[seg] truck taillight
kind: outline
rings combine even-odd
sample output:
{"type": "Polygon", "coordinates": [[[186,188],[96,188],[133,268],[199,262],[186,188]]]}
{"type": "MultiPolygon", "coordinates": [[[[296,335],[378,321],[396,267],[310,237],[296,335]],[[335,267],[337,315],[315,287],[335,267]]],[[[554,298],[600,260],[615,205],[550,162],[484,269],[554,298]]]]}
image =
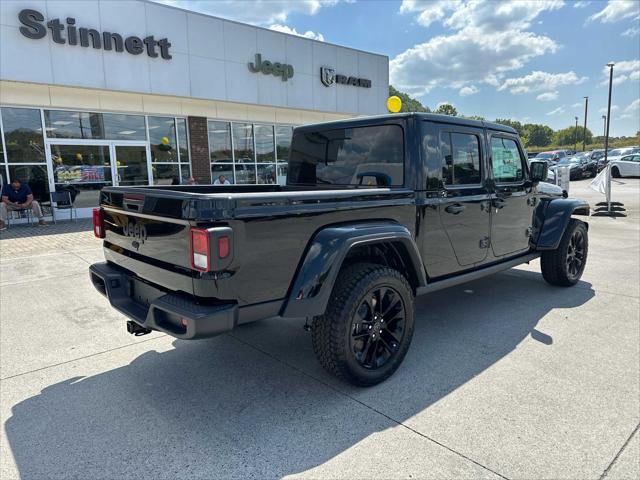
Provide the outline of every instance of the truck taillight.
{"type": "Polygon", "coordinates": [[[218,239],[218,258],[223,259],[229,256],[230,250],[230,245],[229,236],[219,236],[218,239]]]}
{"type": "Polygon", "coordinates": [[[100,208],[94,208],[92,213],[93,229],[95,237],[100,238],[105,238],[104,218],[103,214],[103,210],[100,208]]]}
{"type": "Polygon", "coordinates": [[[210,253],[209,232],[205,229],[190,228],[190,235],[191,265],[195,269],[204,272],[209,271],[211,264],[210,253]]]}

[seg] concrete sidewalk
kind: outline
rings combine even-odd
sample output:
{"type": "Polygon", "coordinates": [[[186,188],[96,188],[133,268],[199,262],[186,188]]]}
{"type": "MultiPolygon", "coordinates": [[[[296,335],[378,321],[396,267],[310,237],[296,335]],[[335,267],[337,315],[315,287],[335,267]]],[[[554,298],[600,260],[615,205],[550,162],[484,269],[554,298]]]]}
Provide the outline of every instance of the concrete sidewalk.
{"type": "MultiPolygon", "coordinates": [[[[15,231],[0,235],[0,415],[3,427],[0,448],[1,479],[98,478],[470,478],[637,479],[640,475],[640,181],[628,178],[614,187],[614,199],[625,202],[626,218],[591,217],[589,261],[582,281],[574,289],[551,288],[541,279],[538,262],[485,279],[422,297],[416,303],[416,333],[405,363],[390,380],[374,388],[360,389],[341,383],[323,371],[313,356],[310,339],[299,321],[271,320],[255,323],[209,340],[185,342],[157,333],[137,338],[126,333],[124,319],[90,286],[87,265],[102,259],[99,240],[93,238],[89,222],[58,233],[56,225],[44,235],[18,235],[15,231]]],[[[593,204],[602,199],[583,182],[572,182],[572,195],[586,198],[593,204]]]]}

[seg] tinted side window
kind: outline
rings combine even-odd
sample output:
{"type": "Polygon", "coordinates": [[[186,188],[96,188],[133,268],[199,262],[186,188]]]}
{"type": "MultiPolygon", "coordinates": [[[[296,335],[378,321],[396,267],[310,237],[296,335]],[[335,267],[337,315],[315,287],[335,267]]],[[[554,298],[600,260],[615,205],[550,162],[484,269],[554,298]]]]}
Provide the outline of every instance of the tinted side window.
{"type": "Polygon", "coordinates": [[[524,180],[524,169],[522,160],[515,140],[499,137],[491,137],[492,162],[493,174],[497,183],[518,182],[524,180]]]}
{"type": "Polygon", "coordinates": [[[443,162],[443,181],[445,185],[471,185],[481,183],[480,156],[480,150],[478,137],[472,134],[452,133],[444,133],[441,139],[441,151],[444,157],[443,162]]]}
{"type": "Polygon", "coordinates": [[[289,165],[289,183],[311,185],[359,185],[382,186],[403,186],[404,159],[403,130],[399,125],[383,125],[298,133],[294,134],[289,165]]]}

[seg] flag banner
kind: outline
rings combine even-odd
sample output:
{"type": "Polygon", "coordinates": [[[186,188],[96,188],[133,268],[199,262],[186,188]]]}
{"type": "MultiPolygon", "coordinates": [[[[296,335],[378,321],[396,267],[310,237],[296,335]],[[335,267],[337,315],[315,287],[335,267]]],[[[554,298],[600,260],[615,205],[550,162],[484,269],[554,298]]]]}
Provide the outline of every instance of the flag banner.
{"type": "Polygon", "coordinates": [[[607,177],[610,169],[608,165],[591,181],[589,187],[592,189],[606,196],[607,190],[607,177]]]}

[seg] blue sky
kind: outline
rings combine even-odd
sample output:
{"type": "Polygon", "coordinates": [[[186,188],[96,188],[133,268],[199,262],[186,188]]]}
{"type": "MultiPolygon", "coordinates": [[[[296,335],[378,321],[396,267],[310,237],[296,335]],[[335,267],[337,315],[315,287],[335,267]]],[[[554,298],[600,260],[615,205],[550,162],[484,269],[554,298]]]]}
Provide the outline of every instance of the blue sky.
{"type": "Polygon", "coordinates": [[[464,115],[480,115],[488,119],[510,118],[529,123],[544,123],[556,129],[573,125],[577,115],[582,125],[584,113],[584,96],[589,96],[588,127],[596,134],[601,134],[608,93],[608,76],[605,65],[615,61],[611,131],[611,135],[633,135],[640,127],[640,0],[611,0],[607,1],[515,0],[265,0],[252,2],[248,0],[158,0],[183,8],[323,40],[332,43],[389,55],[391,83],[432,108],[443,102],[451,103],[464,115]]]}

